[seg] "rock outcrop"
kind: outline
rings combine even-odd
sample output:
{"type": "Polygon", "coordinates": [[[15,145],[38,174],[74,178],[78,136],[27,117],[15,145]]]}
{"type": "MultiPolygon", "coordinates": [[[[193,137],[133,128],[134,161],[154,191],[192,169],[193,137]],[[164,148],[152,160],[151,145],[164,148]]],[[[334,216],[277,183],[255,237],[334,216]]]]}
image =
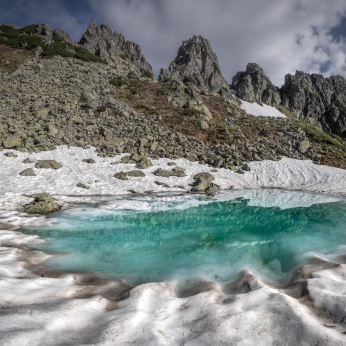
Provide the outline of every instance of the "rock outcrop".
{"type": "Polygon", "coordinates": [[[113,33],[111,28],[105,23],[101,23],[100,27],[93,19],[86,32],[83,35],[80,41],[81,45],[92,53],[107,61],[112,59],[112,55],[118,55],[128,59],[142,72],[146,72],[148,76],[154,74],[151,66],[146,60],[141,51],[141,47],[137,44],[130,41],[126,41],[124,35],[115,31],[113,33]]]}
{"type": "Polygon", "coordinates": [[[337,134],[346,139],[346,80],[340,76],[334,76],[329,78],[325,78],[319,74],[308,74],[300,71],[296,71],[295,75],[286,74],[285,83],[282,89],[283,98],[282,103],[288,109],[299,119],[305,119],[314,124],[318,124],[325,132],[337,134]]]}
{"type": "Polygon", "coordinates": [[[270,80],[265,74],[262,68],[260,68],[257,64],[253,63],[249,63],[246,67],[246,72],[239,72],[233,77],[232,82],[232,88],[236,90],[239,97],[244,100],[250,102],[254,102],[265,103],[271,106],[278,106],[281,102],[281,98],[279,89],[272,84],[270,80]]]}
{"type": "Polygon", "coordinates": [[[228,85],[221,73],[217,57],[215,53],[213,52],[209,41],[201,36],[194,36],[190,39],[183,42],[178,51],[177,56],[167,69],[161,69],[159,79],[161,81],[170,78],[185,82],[190,82],[196,85],[199,89],[214,92],[218,92],[223,88],[228,89],[228,85]]]}

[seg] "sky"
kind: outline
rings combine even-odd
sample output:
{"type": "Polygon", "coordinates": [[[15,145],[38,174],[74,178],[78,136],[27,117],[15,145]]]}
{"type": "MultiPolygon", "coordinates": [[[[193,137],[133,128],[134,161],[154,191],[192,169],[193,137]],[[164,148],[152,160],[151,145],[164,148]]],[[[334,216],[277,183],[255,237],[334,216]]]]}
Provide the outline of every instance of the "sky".
{"type": "Polygon", "coordinates": [[[93,18],[100,24],[105,21],[112,29],[123,33],[126,39],[140,44],[143,53],[148,62],[152,65],[155,75],[158,75],[161,67],[167,68],[174,58],[181,43],[194,35],[201,35],[209,40],[214,51],[218,57],[222,74],[230,84],[237,71],[244,71],[247,63],[254,62],[260,65],[275,85],[280,86],[284,83],[284,76],[289,73],[294,74],[296,70],[312,73],[321,73],[326,77],[333,75],[340,75],[346,78],[346,0],[341,0],[0,0],[0,23],[22,26],[37,23],[46,23],[53,29],[58,27],[69,33],[73,40],[78,42],[93,18]]]}

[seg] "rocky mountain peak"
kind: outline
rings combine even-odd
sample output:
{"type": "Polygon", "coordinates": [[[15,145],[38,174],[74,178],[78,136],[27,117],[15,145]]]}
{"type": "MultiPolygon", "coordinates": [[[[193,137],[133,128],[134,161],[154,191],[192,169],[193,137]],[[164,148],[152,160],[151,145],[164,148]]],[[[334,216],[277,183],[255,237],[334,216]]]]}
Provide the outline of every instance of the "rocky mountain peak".
{"type": "Polygon", "coordinates": [[[311,123],[318,124],[324,131],[337,134],[345,138],[346,136],[346,80],[340,76],[333,76],[329,78],[325,78],[320,74],[310,74],[298,71],[293,75],[289,74],[285,76],[285,83],[282,89],[282,93],[283,97],[282,101],[283,105],[287,108],[298,118],[305,119],[311,123]]]}
{"type": "Polygon", "coordinates": [[[232,87],[236,90],[239,97],[244,100],[250,102],[263,102],[269,105],[274,106],[278,106],[281,102],[281,98],[279,89],[272,84],[270,80],[265,74],[263,70],[260,66],[255,63],[249,63],[246,67],[246,72],[239,72],[233,77],[232,82],[232,87]]]}
{"type": "Polygon", "coordinates": [[[161,69],[159,80],[163,80],[169,77],[182,81],[186,78],[191,78],[201,90],[208,90],[213,92],[217,92],[224,87],[228,88],[227,83],[221,73],[217,56],[213,51],[209,42],[209,41],[201,36],[194,36],[186,41],[184,41],[178,50],[177,56],[167,69],[161,69]]]}
{"type": "Polygon", "coordinates": [[[136,43],[125,40],[124,36],[116,31],[113,33],[108,24],[102,22],[100,26],[97,24],[95,20],[92,20],[87,30],[83,35],[80,41],[81,45],[92,53],[97,55],[103,59],[108,60],[112,59],[111,54],[124,56],[128,59],[142,72],[147,71],[151,74],[153,74],[152,67],[146,60],[141,51],[141,47],[136,43]]]}

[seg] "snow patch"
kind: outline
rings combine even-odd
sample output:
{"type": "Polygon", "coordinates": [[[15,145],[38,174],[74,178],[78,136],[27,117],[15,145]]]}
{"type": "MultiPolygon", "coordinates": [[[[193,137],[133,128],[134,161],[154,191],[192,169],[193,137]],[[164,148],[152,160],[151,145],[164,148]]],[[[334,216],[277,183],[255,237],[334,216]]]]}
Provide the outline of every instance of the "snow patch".
{"type": "Polygon", "coordinates": [[[241,100],[241,104],[242,103],[239,107],[246,111],[247,114],[257,116],[275,117],[282,118],[286,118],[286,116],[274,107],[269,106],[265,104],[262,106],[255,102],[251,103],[243,100],[241,100]]]}

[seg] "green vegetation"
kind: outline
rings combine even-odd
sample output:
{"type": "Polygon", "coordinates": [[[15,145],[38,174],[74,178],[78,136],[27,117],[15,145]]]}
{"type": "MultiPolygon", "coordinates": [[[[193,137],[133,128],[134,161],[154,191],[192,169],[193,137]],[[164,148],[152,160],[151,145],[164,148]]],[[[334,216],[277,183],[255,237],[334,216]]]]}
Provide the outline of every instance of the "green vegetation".
{"type": "Polygon", "coordinates": [[[189,82],[192,83],[197,86],[197,84],[194,78],[189,76],[185,76],[183,80],[184,85],[185,84],[188,84],[189,82]]]}
{"type": "Polygon", "coordinates": [[[340,149],[346,149],[346,145],[345,143],[339,136],[335,135],[328,134],[320,130],[316,127],[306,122],[301,121],[296,123],[296,126],[298,126],[302,128],[310,138],[312,140],[320,144],[331,145],[333,145],[340,149]]]}
{"type": "Polygon", "coordinates": [[[150,78],[151,79],[153,78],[153,74],[149,71],[148,70],[144,70],[142,73],[142,77],[150,78]]]}
{"type": "Polygon", "coordinates": [[[220,68],[218,64],[214,62],[213,65],[214,69],[220,74],[221,74],[220,68]]]}
{"type": "Polygon", "coordinates": [[[292,112],[291,112],[284,106],[282,105],[280,105],[276,107],[277,109],[283,113],[286,117],[291,119],[295,119],[295,117],[292,112]]]}
{"type": "Polygon", "coordinates": [[[105,112],[107,109],[107,107],[103,105],[102,106],[98,106],[97,109],[98,112],[105,112]]]}
{"type": "Polygon", "coordinates": [[[53,42],[50,48],[43,43],[39,34],[35,33],[36,25],[30,25],[19,29],[15,29],[9,26],[4,25],[0,25],[0,29],[2,32],[0,43],[15,49],[24,49],[30,51],[39,46],[43,49],[42,56],[48,57],[58,55],[65,57],[74,57],[78,59],[106,64],[107,62],[83,48],[79,47],[75,47],[71,44],[66,42],[56,35],[53,35],[53,42]],[[74,54],[65,48],[67,48],[76,52],[74,54]]]}
{"type": "Polygon", "coordinates": [[[125,55],[123,54],[118,55],[121,57],[119,58],[123,58],[121,59],[126,60],[127,59],[125,55]]]}
{"type": "Polygon", "coordinates": [[[120,87],[126,84],[127,84],[126,80],[118,79],[114,79],[110,81],[111,84],[116,87],[120,87]]]}
{"type": "Polygon", "coordinates": [[[264,75],[264,77],[269,87],[273,92],[277,92],[277,89],[276,88],[272,83],[268,77],[264,75]]]}

